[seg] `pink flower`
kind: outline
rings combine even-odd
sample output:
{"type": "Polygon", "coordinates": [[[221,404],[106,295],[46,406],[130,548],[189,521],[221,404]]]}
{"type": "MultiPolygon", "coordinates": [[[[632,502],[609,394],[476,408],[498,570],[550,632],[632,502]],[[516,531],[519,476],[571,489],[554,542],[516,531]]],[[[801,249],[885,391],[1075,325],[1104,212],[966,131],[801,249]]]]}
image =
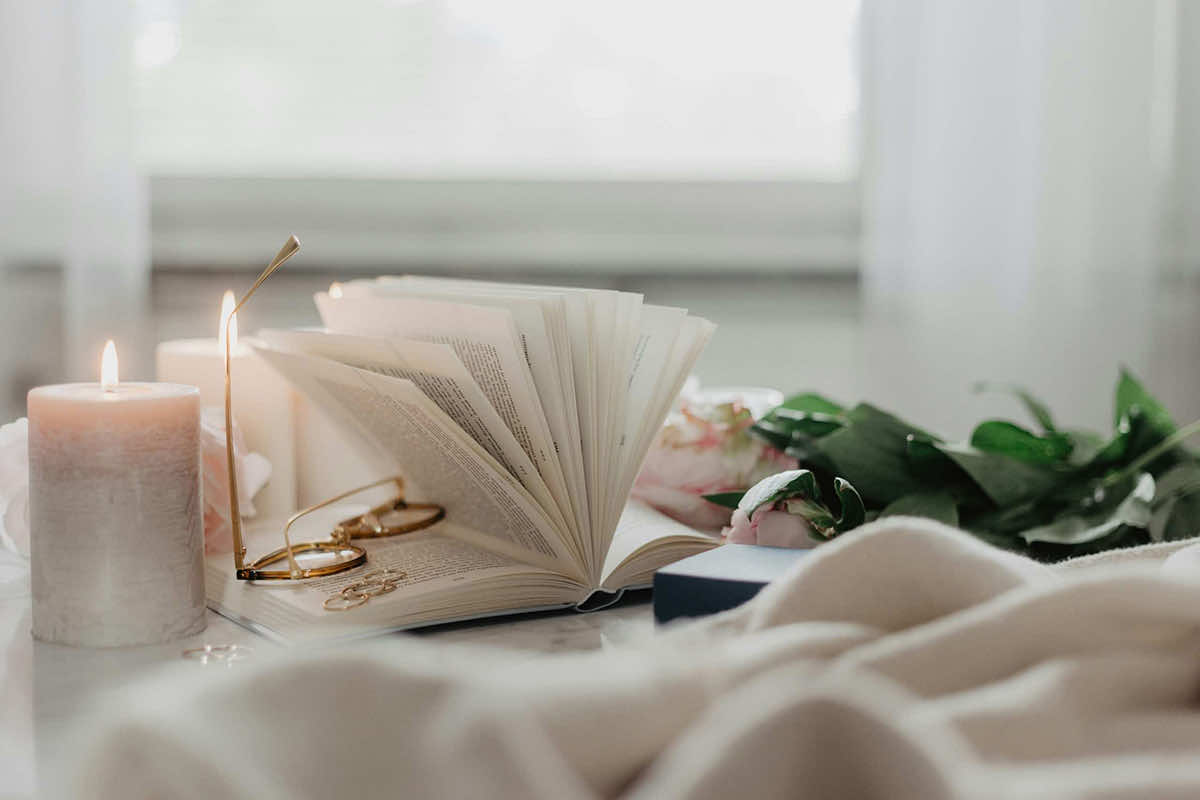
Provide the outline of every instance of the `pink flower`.
{"type": "MultiPolygon", "coordinates": [[[[30,533],[27,441],[28,437],[28,422],[23,418],[0,427],[0,548],[28,559],[30,533]]],[[[223,417],[223,410],[219,408],[205,408],[201,417],[201,454],[203,474],[204,520],[207,552],[229,552],[232,547],[223,417]]],[[[253,517],[256,513],[251,499],[265,485],[271,474],[271,465],[262,455],[248,452],[242,434],[234,421],[234,447],[238,465],[240,505],[243,517],[253,517]]]]}
{"type": "MultiPolygon", "coordinates": [[[[232,529],[230,513],[228,475],[223,409],[216,407],[203,408],[201,419],[201,454],[203,474],[204,518],[206,553],[228,552],[232,550],[232,529]]],[[[252,518],[257,514],[251,499],[269,480],[271,473],[271,463],[258,453],[248,452],[242,434],[235,419],[233,425],[234,452],[237,466],[239,507],[242,518],[252,518]]]]}
{"type": "Polygon", "coordinates": [[[781,395],[770,390],[729,390],[697,393],[681,396],[680,406],[669,418],[649,451],[633,488],[632,495],[685,524],[702,529],[717,529],[729,522],[730,510],[705,501],[702,495],[722,492],[743,491],[764,477],[795,466],[796,462],[756,439],[748,432],[755,419],[752,409],[761,414],[781,401],[781,395]]]}
{"type": "Polygon", "coordinates": [[[742,509],[734,510],[730,526],[724,530],[723,534],[729,543],[759,545],[797,549],[809,549],[820,543],[813,536],[814,529],[803,517],[767,506],[762,506],[749,515],[742,509]]]}
{"type": "Polygon", "coordinates": [[[632,492],[633,496],[667,515],[692,527],[704,530],[716,530],[727,524],[730,517],[730,509],[709,502],[703,499],[702,494],[710,492],[699,492],[648,483],[643,484],[639,483],[632,492]]]}
{"type": "Polygon", "coordinates": [[[28,455],[28,420],[21,418],[0,427],[0,549],[14,552],[24,558],[28,558],[30,550],[29,493],[28,455]]]}

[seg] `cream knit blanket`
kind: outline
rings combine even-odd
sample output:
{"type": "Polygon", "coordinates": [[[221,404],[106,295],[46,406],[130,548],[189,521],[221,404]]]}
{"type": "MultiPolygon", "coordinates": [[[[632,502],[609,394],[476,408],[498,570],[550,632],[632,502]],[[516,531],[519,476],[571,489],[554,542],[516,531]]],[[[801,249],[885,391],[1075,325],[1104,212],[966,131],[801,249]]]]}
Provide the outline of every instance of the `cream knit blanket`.
{"type": "Polygon", "coordinates": [[[924,520],[894,519],[869,525],[822,547],[746,606],[720,616],[668,630],[642,643],[594,654],[538,657],[397,637],[346,653],[291,655],[196,683],[175,671],[113,703],[82,744],[72,780],[80,796],[107,798],[460,798],[922,798],[1195,798],[1200,796],[1200,568],[1186,550],[1162,566],[1172,547],[1147,548],[1050,567],[988,547],[965,534],[924,520]]]}

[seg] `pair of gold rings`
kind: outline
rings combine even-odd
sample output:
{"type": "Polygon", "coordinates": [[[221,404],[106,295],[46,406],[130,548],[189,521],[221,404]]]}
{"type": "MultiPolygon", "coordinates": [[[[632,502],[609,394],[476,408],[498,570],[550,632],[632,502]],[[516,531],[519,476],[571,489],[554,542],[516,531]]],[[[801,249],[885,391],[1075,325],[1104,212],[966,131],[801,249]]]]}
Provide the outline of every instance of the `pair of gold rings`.
{"type": "Polygon", "coordinates": [[[253,653],[253,648],[242,645],[234,644],[216,645],[206,644],[199,647],[186,649],[181,654],[183,658],[206,664],[214,662],[228,663],[248,659],[253,653]]]}
{"type": "Polygon", "coordinates": [[[407,577],[407,572],[394,566],[366,573],[357,581],[347,586],[324,600],[323,607],[329,611],[345,611],[366,604],[371,598],[393,592],[398,588],[399,582],[407,577]]]}

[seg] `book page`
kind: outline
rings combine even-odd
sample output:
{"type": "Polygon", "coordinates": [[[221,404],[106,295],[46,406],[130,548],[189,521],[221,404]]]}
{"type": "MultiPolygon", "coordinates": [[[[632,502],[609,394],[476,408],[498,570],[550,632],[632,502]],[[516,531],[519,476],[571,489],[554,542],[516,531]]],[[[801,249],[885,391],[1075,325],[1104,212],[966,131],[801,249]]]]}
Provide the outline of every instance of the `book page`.
{"type": "MultiPolygon", "coordinates": [[[[605,511],[624,502],[617,487],[622,470],[619,457],[621,451],[620,434],[628,414],[641,412],[630,408],[627,380],[641,326],[642,296],[634,293],[570,287],[515,285],[467,280],[402,276],[380,278],[377,282],[390,286],[444,287],[469,296],[482,291],[498,295],[510,294],[553,299],[564,310],[563,326],[570,345],[587,500],[589,561],[597,575],[617,516],[605,511]]],[[[353,291],[372,292],[368,282],[354,282],[353,291]]]]}
{"type": "Polygon", "coordinates": [[[628,407],[631,412],[625,415],[619,441],[622,459],[621,464],[622,469],[632,460],[640,460],[636,448],[643,431],[649,428],[657,429],[660,423],[644,411],[655,407],[656,390],[672,367],[669,360],[687,313],[684,309],[651,305],[644,305],[642,311],[637,340],[634,345],[629,367],[628,390],[628,407]]]}
{"type": "Polygon", "coordinates": [[[336,334],[313,330],[266,330],[259,333],[260,338],[273,347],[325,358],[374,373],[410,380],[462,429],[525,486],[556,523],[564,529],[568,528],[549,490],[529,458],[449,346],[408,340],[388,340],[336,334]]]}
{"type": "Polygon", "coordinates": [[[611,322],[611,334],[597,336],[598,358],[603,413],[598,434],[601,445],[597,493],[596,533],[594,547],[599,552],[604,552],[617,518],[607,512],[615,504],[623,503],[624,499],[616,496],[621,432],[627,412],[629,396],[628,379],[638,333],[641,326],[642,296],[623,292],[615,293],[611,322]]]}
{"type": "Polygon", "coordinates": [[[529,574],[530,566],[522,562],[451,536],[436,527],[430,530],[356,542],[368,550],[368,563],[348,571],[325,577],[306,580],[294,591],[280,593],[279,597],[287,604],[313,616],[321,616],[328,612],[322,607],[325,600],[357,582],[372,571],[388,569],[404,575],[396,580],[398,589],[395,597],[381,596],[378,607],[393,602],[411,603],[416,596],[431,592],[444,592],[468,580],[475,581],[500,575],[529,574]]]}
{"type": "Polygon", "coordinates": [[[383,276],[373,281],[357,281],[344,285],[344,291],[351,296],[404,296],[503,308],[510,312],[547,418],[554,445],[563,469],[579,530],[587,528],[586,487],[580,433],[580,425],[570,338],[568,331],[566,303],[561,295],[527,291],[522,286],[498,285],[459,280],[406,275],[402,276],[383,276]]]}
{"type": "Polygon", "coordinates": [[[639,349],[629,378],[630,412],[625,421],[625,444],[615,490],[616,502],[607,509],[607,529],[612,530],[615,526],[646,454],[697,359],[716,327],[702,318],[689,316],[681,309],[648,305],[644,310],[639,349]]]}
{"type": "Polygon", "coordinates": [[[601,585],[603,589],[611,591],[632,586],[649,585],[656,569],[685,557],[719,546],[723,542],[719,535],[697,531],[669,517],[639,501],[629,501],[620,517],[604,567],[601,585]]]}
{"type": "Polygon", "coordinates": [[[546,298],[533,297],[514,290],[520,287],[497,287],[413,276],[384,276],[366,286],[353,284],[349,291],[364,290],[370,295],[415,297],[446,303],[457,303],[502,308],[510,312],[520,340],[521,350],[529,367],[551,428],[557,449],[561,451],[571,436],[567,415],[576,416],[573,402],[568,411],[566,397],[568,389],[573,389],[569,344],[562,335],[557,343],[552,337],[546,298]]]}
{"type": "MultiPolygon", "coordinates": [[[[367,563],[339,574],[309,580],[249,583],[235,580],[231,558],[210,558],[206,565],[208,602],[221,613],[247,624],[275,639],[288,642],[352,637],[423,624],[578,602],[585,590],[579,584],[555,573],[525,564],[459,537],[460,530],[446,521],[425,530],[391,537],[355,541],[367,551],[367,563]],[[384,569],[393,570],[396,589],[346,611],[328,611],[323,602],[372,573],[384,569]]],[[[336,521],[363,512],[366,506],[341,504],[304,517],[293,529],[296,541],[325,539],[336,521]]],[[[247,540],[251,556],[278,546],[278,525],[256,525],[247,540]]]]}
{"type": "Polygon", "coordinates": [[[452,348],[485,396],[529,456],[548,487],[564,517],[571,523],[570,532],[575,530],[574,517],[562,467],[555,452],[548,424],[527,363],[522,355],[510,312],[503,309],[437,302],[403,297],[347,296],[332,299],[326,292],[316,295],[317,306],[325,326],[333,332],[389,339],[411,339],[448,345],[452,348]]]}
{"type": "Polygon", "coordinates": [[[411,499],[437,502],[445,507],[448,521],[484,536],[490,548],[507,556],[581,579],[584,572],[560,531],[519,482],[453,422],[410,381],[380,375],[321,358],[265,348],[258,351],[266,360],[316,403],[334,403],[389,454],[399,473],[409,476],[433,496],[411,499]]]}
{"type": "Polygon", "coordinates": [[[481,291],[551,297],[571,303],[570,335],[588,492],[590,531],[588,562],[597,577],[628,494],[646,452],[688,374],[714,329],[710,322],[691,316],[683,309],[644,304],[640,295],[613,291],[539,286],[523,286],[452,279],[400,276],[361,282],[360,290],[369,294],[376,283],[427,287],[473,295],[481,291]]]}

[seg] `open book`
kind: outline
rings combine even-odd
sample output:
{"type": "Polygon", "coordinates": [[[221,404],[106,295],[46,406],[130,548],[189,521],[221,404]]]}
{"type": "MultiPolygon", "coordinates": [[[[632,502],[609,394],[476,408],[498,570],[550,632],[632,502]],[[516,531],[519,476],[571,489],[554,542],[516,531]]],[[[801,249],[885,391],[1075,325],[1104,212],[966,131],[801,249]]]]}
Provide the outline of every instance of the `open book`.
{"type": "MultiPolygon", "coordinates": [[[[238,583],[225,559],[209,559],[208,598],[214,609],[280,640],[338,637],[552,607],[604,605],[627,587],[647,585],[658,567],[716,545],[717,540],[626,500],[643,458],[715,326],[680,309],[645,304],[641,295],[615,291],[517,285],[405,276],[351,282],[315,297],[324,329],[261,331],[257,351],[339,427],[350,447],[384,476],[403,474],[409,500],[440,503],[447,518],[422,532],[357,542],[368,550],[368,564],[334,576],[279,585],[238,583]],[[366,571],[392,566],[408,573],[397,590],[348,611],[327,612],[321,604],[366,571]]],[[[364,510],[365,505],[302,518],[310,538],[326,538],[334,521],[364,510]]],[[[278,541],[257,542],[251,533],[250,551],[272,549],[278,541]]],[[[277,526],[261,534],[278,536],[277,526]]]]}

